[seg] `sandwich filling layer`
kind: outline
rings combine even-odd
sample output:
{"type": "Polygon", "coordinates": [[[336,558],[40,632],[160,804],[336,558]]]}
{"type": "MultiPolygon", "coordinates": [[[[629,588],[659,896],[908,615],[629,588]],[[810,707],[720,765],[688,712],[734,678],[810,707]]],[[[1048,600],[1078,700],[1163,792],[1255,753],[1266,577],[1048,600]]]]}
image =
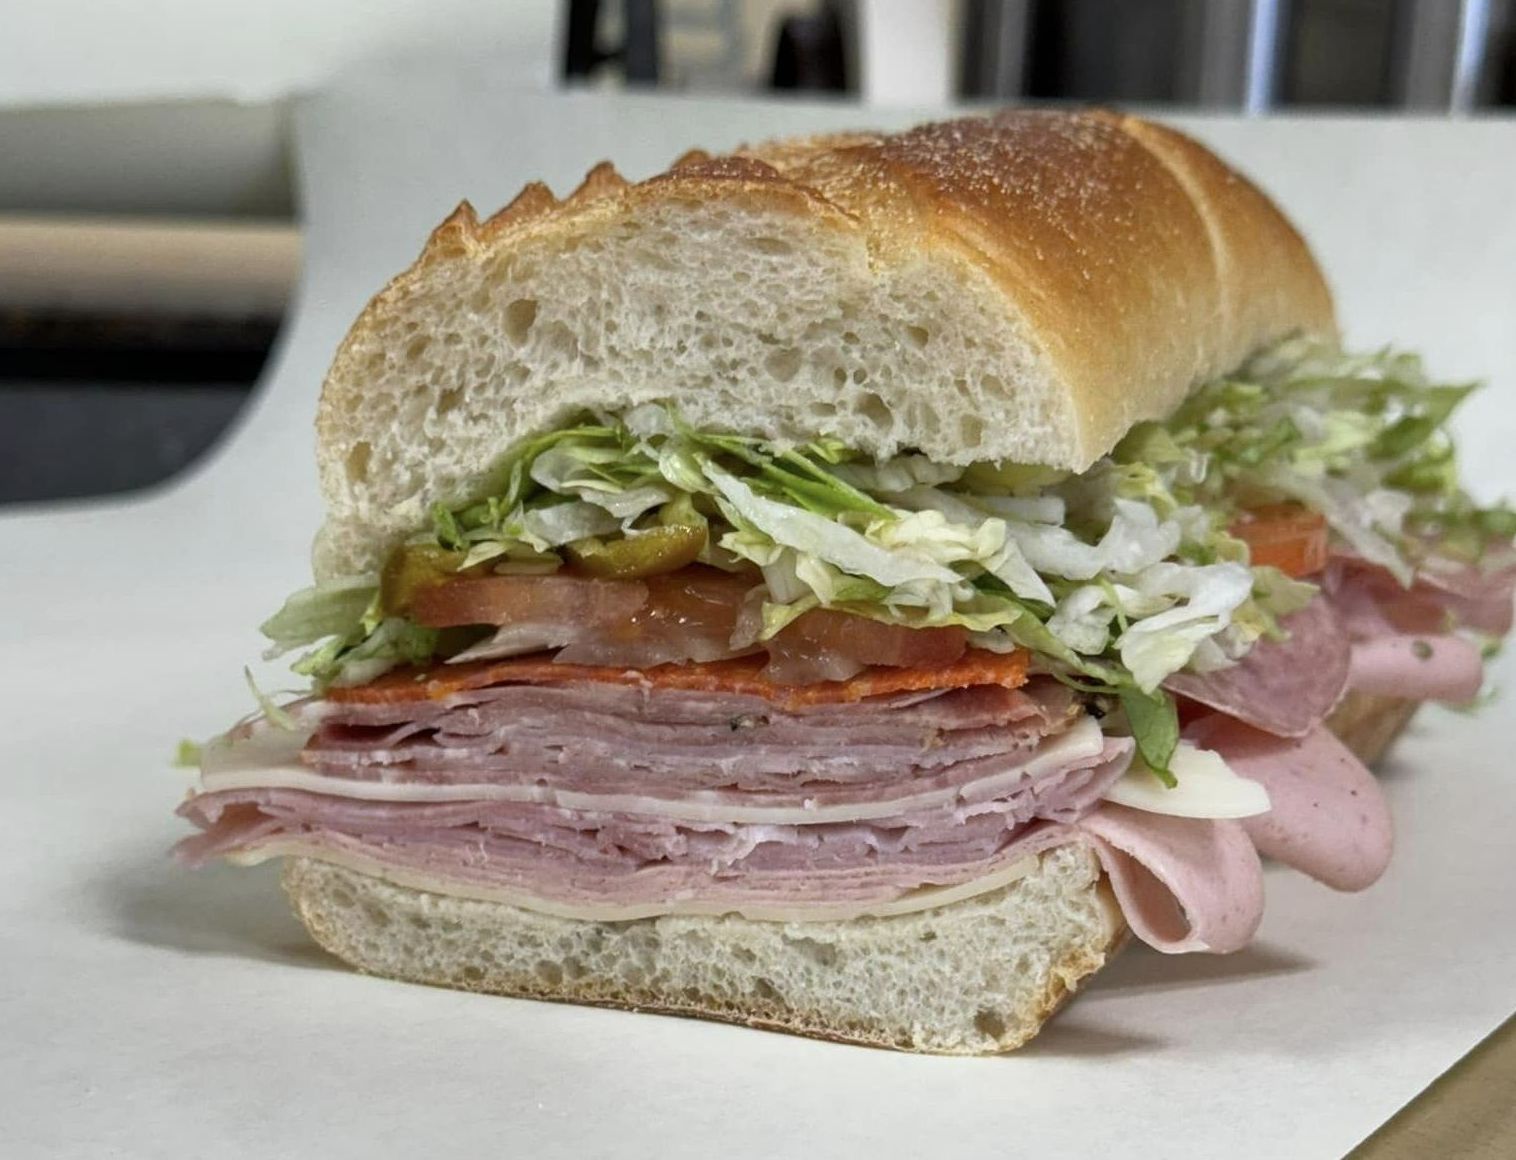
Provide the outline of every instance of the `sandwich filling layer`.
{"type": "Polygon", "coordinates": [[[689,430],[668,406],[581,418],[507,453],[478,496],[433,511],[430,528],[393,547],[384,571],[297,593],[264,628],[278,649],[309,648],[294,667],[316,685],[311,696],[266,711],[205,748],[199,785],[180,811],[204,831],[180,846],[190,860],[306,854],[411,885],[590,919],[729,912],[789,922],[920,910],[1005,885],[1054,845],[1081,841],[1095,849],[1134,931],[1161,950],[1233,950],[1248,940],[1262,913],[1259,851],[1346,890],[1368,886],[1390,857],[1390,821],[1376,782],[1321,724],[1348,689],[1407,699],[1472,700],[1482,683],[1482,649],[1511,628],[1512,513],[1478,507],[1460,490],[1445,422],[1466,390],[1429,384],[1414,362],[1290,342],[1197,393],[1168,423],[1139,425],[1108,457],[1080,475],[1005,463],[946,468],[914,455],[873,463],[825,440],[787,447],[736,434],[689,430]]]}

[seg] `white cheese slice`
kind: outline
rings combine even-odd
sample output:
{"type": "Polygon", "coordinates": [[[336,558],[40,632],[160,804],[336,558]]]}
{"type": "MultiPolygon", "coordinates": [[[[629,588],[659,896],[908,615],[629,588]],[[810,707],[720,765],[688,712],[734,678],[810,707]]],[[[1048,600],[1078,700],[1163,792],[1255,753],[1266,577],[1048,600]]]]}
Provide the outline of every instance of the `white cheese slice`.
{"type": "Polygon", "coordinates": [[[1140,759],[1134,760],[1130,768],[1104,795],[1106,800],[1140,810],[1181,817],[1211,819],[1235,819],[1266,813],[1271,807],[1269,796],[1263,784],[1237,775],[1217,753],[1180,741],[1169,766],[1178,783],[1174,788],[1167,787],[1140,759]]]}
{"type": "Polygon", "coordinates": [[[253,865],[277,857],[310,857],[412,889],[514,906],[534,912],[584,921],[625,921],[673,915],[737,915],[756,921],[787,922],[843,921],[864,917],[885,917],[918,912],[979,896],[1016,881],[1037,868],[1038,854],[1016,857],[979,878],[952,886],[922,887],[884,901],[796,906],[770,903],[717,902],[687,899],[631,903],[574,903],[535,896],[519,890],[465,882],[385,863],[350,849],[336,849],[325,843],[294,838],[277,838],[227,856],[227,861],[239,865],[253,865]]]}

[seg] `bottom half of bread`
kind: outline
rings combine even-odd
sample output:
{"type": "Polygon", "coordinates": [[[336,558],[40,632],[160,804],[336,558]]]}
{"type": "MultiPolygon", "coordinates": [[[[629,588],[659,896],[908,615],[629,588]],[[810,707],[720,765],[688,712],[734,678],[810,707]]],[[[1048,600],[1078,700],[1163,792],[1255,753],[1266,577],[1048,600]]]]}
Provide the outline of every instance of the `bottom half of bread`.
{"type": "Polygon", "coordinates": [[[1381,759],[1408,724],[1421,703],[1417,701],[1349,691],[1326,721],[1331,730],[1365,765],[1373,765],[1381,759]]]}
{"type": "Polygon", "coordinates": [[[1009,1050],[1023,1044],[1119,944],[1126,932],[1093,853],[1079,843],[1041,854],[1036,869],[1005,887],[931,910],[895,916],[819,922],[765,922],[738,917],[670,916],[619,922],[582,921],[542,914],[517,907],[420,891],[309,858],[287,859],[283,882],[297,913],[319,945],[362,971],[399,979],[490,993],[690,1015],[854,1043],[941,1054],[984,1054],[1009,1050]]]}
{"type": "MultiPolygon", "coordinates": [[[[696,1016],[842,1041],[939,1054],[985,1054],[1021,1046],[1121,944],[1127,933],[1093,853],[1080,843],[1042,853],[1034,870],[1005,887],[930,910],[897,916],[798,923],[749,920],[738,916],[670,916],[618,922],[573,920],[512,906],[421,891],[310,858],[287,859],[283,882],[297,913],[318,944],[361,971],[392,978],[483,992],[696,1016]]],[[[1328,724],[1365,763],[1377,761],[1408,722],[1418,703],[1350,693],[1328,724]]]]}

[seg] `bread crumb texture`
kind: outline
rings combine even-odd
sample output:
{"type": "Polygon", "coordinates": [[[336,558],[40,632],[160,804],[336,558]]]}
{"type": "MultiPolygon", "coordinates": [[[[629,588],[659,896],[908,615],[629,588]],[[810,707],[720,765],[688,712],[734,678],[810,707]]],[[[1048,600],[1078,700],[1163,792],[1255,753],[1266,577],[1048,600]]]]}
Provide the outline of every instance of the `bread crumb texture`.
{"type": "Polygon", "coordinates": [[[397,979],[490,993],[690,1015],[853,1043],[940,1054],[980,1054],[1007,1051],[1024,1043],[1106,957],[1124,932],[1090,850],[1072,843],[1043,855],[1036,871],[1005,888],[928,912],[844,922],[768,923],[735,917],[666,917],[624,922],[585,922],[540,914],[515,907],[412,890],[313,859],[289,859],[283,880],[296,911],[318,943],[359,970],[397,979]]]}

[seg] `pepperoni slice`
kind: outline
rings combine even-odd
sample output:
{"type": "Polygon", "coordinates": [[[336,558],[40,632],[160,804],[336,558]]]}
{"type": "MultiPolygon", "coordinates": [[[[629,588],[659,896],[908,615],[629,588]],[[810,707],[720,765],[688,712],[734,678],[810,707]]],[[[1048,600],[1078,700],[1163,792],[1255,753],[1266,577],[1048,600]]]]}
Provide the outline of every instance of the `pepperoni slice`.
{"type": "Polygon", "coordinates": [[[1016,688],[1027,682],[1028,655],[1022,650],[1004,655],[971,648],[955,661],[937,667],[872,667],[846,680],[796,686],[779,684],[762,674],[768,658],[759,655],[707,663],[667,664],[645,670],[557,663],[540,655],[468,663],[393,670],[367,685],[329,689],[325,698],[339,703],[388,704],[441,699],[457,692],[500,684],[551,684],[586,681],[756,695],[789,710],[812,705],[847,703],[894,693],[988,685],[1016,688]]]}

